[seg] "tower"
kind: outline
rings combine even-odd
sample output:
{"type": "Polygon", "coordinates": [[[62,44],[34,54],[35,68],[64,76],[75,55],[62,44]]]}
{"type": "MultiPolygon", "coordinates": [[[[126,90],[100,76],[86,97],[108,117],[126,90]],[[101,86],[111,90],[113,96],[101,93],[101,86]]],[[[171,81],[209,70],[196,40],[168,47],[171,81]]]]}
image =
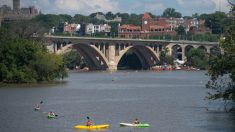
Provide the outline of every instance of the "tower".
{"type": "Polygon", "coordinates": [[[13,10],[15,11],[20,10],[20,0],[13,0],[13,10]]]}
{"type": "Polygon", "coordinates": [[[151,21],[152,19],[148,12],[145,12],[143,17],[142,18],[142,30],[145,31],[149,31],[150,29],[151,21]]]}

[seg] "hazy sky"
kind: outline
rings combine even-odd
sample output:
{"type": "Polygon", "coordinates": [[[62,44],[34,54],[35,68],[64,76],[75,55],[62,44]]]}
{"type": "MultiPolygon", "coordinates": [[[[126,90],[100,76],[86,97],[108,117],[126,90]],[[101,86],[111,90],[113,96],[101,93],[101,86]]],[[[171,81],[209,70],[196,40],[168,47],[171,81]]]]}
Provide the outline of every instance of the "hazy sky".
{"type": "MultiPolygon", "coordinates": [[[[167,8],[175,8],[177,12],[181,12],[183,16],[187,15],[191,16],[194,13],[212,13],[216,11],[221,11],[228,12],[230,8],[226,0],[21,0],[21,7],[25,7],[30,5],[34,5],[39,9],[45,14],[51,13],[56,14],[68,14],[72,15],[77,14],[81,14],[88,15],[88,14],[100,11],[105,13],[109,11],[116,13],[117,12],[137,13],[138,14],[146,12],[150,12],[156,15],[161,15],[163,11],[167,8]]],[[[4,5],[4,4],[12,6],[12,0],[0,0],[0,5],[4,5]]],[[[231,1],[235,1],[235,0],[231,0],[231,1]]]]}

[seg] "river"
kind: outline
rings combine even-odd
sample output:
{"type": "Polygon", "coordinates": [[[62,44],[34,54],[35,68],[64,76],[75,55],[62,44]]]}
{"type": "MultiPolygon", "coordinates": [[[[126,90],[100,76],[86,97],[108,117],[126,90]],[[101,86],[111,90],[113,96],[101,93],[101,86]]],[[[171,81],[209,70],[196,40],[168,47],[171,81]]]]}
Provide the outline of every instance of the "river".
{"type": "Polygon", "coordinates": [[[234,114],[207,111],[208,101],[204,99],[208,90],[204,87],[208,79],[204,71],[167,71],[161,72],[139,71],[120,71],[112,73],[104,72],[69,73],[69,77],[65,80],[61,82],[50,84],[26,85],[9,85],[0,87],[0,132],[83,132],[72,127],[77,124],[85,124],[87,115],[96,124],[110,123],[110,128],[101,132],[235,132],[235,126],[234,114]],[[119,122],[131,122],[138,117],[141,122],[150,124],[150,128],[134,128],[120,127],[119,122]],[[59,116],[55,119],[47,120],[45,112],[54,111],[59,116]],[[42,100],[41,111],[34,111],[33,109],[36,103],[38,103],[42,100]]]}

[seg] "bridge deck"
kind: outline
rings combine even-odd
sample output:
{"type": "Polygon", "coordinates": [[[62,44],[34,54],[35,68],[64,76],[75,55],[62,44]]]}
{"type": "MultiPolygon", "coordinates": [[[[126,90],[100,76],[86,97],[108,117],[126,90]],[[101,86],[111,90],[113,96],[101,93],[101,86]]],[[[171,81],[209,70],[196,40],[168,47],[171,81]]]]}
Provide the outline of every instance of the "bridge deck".
{"type": "Polygon", "coordinates": [[[158,42],[165,43],[171,43],[182,44],[186,44],[203,45],[217,45],[220,43],[218,42],[210,42],[202,41],[204,42],[198,41],[181,40],[180,41],[170,40],[162,40],[146,39],[131,39],[115,38],[103,38],[87,37],[78,37],[62,36],[54,36],[49,35],[45,36],[46,38],[59,39],[63,39],[80,40],[89,40],[87,41],[91,40],[104,41],[126,41],[144,43],[154,43],[158,42]]]}

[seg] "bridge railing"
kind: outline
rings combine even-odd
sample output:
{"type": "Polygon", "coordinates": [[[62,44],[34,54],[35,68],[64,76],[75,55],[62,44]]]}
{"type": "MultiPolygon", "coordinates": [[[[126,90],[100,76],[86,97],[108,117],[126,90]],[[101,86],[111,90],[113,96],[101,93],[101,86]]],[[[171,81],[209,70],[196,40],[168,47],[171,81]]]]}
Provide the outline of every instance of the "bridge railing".
{"type": "MultiPolygon", "coordinates": [[[[220,35],[214,34],[196,34],[192,35],[181,35],[171,36],[167,35],[157,36],[152,36],[148,38],[146,38],[145,39],[157,40],[164,40],[171,41],[171,40],[175,41],[179,41],[184,40],[191,41],[208,42],[218,42],[220,38],[220,35]]],[[[118,36],[116,35],[114,36],[113,34],[107,35],[94,35],[96,34],[88,35],[83,35],[83,36],[73,33],[55,33],[51,35],[59,36],[63,36],[80,37],[84,37],[101,38],[118,38],[118,36]]],[[[141,39],[140,38],[132,38],[134,39],[141,39]]],[[[144,39],[145,38],[143,38],[141,38],[142,39],[144,39]]]]}

